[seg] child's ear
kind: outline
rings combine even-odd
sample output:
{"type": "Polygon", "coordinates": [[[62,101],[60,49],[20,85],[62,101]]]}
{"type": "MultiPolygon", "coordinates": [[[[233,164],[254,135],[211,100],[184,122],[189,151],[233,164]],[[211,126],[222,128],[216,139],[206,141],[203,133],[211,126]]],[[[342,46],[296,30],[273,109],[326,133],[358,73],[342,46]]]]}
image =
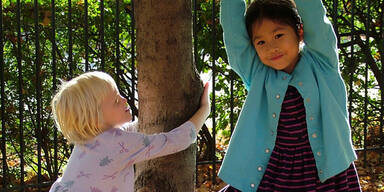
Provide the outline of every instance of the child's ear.
{"type": "Polygon", "coordinates": [[[299,41],[303,41],[304,37],[304,35],[303,24],[300,24],[298,28],[299,41]]]}

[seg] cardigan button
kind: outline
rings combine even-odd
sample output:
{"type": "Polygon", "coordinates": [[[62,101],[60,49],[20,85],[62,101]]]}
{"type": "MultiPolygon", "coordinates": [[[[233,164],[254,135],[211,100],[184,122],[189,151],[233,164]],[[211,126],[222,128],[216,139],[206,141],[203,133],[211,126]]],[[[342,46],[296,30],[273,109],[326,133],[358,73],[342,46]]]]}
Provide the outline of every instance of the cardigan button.
{"type": "Polygon", "coordinates": [[[256,185],[252,183],[250,184],[251,188],[254,188],[255,186],[256,185]]]}
{"type": "Polygon", "coordinates": [[[272,116],[274,118],[276,118],[276,113],[273,113],[272,116]]]}
{"type": "Polygon", "coordinates": [[[260,165],[257,169],[258,171],[262,171],[262,167],[260,165]]]}
{"type": "Polygon", "coordinates": [[[306,101],[308,104],[310,102],[310,98],[307,98],[306,101]]]}
{"type": "Polygon", "coordinates": [[[315,119],[311,116],[309,119],[310,119],[311,121],[315,119]]]}
{"type": "Polygon", "coordinates": [[[303,83],[301,82],[298,83],[299,86],[303,86],[303,83]]]}
{"type": "Polygon", "coordinates": [[[321,156],[321,152],[317,152],[317,155],[320,156],[321,156]]]}
{"type": "Polygon", "coordinates": [[[265,150],[266,153],[269,153],[270,151],[269,147],[268,149],[267,147],[265,150]]]}
{"type": "Polygon", "coordinates": [[[279,99],[280,98],[280,94],[277,94],[276,97],[276,99],[279,99]]]}
{"type": "Polygon", "coordinates": [[[317,134],[315,133],[313,133],[312,136],[312,138],[317,138],[317,134]]]}

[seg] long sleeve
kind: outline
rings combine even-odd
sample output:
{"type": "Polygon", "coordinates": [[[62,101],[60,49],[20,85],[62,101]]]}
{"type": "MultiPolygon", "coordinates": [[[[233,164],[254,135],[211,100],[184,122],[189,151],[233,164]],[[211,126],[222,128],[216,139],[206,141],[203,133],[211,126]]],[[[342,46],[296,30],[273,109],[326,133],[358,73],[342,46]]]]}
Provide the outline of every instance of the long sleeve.
{"type": "Polygon", "coordinates": [[[304,27],[304,41],[307,47],[313,51],[317,52],[322,58],[327,60],[321,63],[324,63],[333,69],[338,69],[337,41],[336,36],[331,23],[326,15],[326,10],[321,0],[295,0],[297,7],[299,13],[302,18],[304,27]]]}
{"type": "Polygon", "coordinates": [[[84,145],[76,145],[72,153],[63,176],[56,181],[52,186],[50,192],[79,191],[121,191],[134,192],[134,175],[133,164],[142,161],[177,152],[187,148],[192,143],[196,141],[196,130],[192,122],[187,122],[169,132],[152,135],[147,135],[133,131],[127,131],[127,129],[137,126],[135,122],[125,125],[120,128],[113,128],[106,131],[96,137],[91,141],[84,145]]]}
{"type": "Polygon", "coordinates": [[[114,136],[109,145],[111,152],[115,154],[114,156],[121,161],[127,162],[127,160],[133,164],[145,160],[147,160],[166,155],[174,153],[185,149],[197,139],[196,130],[193,124],[189,121],[185,123],[169,132],[156,134],[152,135],[147,135],[137,132],[127,132],[116,129],[114,129],[108,132],[114,136]]]}
{"type": "Polygon", "coordinates": [[[222,0],[221,3],[220,20],[224,33],[224,41],[229,61],[231,67],[242,79],[247,89],[251,86],[253,77],[256,72],[258,67],[263,65],[260,61],[258,57],[254,48],[251,43],[246,29],[245,20],[244,14],[246,5],[243,0],[222,0]]]}

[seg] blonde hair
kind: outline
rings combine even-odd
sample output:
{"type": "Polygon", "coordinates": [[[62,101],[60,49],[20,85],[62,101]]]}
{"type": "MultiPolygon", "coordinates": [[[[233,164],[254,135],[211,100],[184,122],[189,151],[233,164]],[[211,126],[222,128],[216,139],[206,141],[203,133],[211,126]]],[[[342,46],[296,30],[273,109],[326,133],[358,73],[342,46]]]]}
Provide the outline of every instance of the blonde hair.
{"type": "Polygon", "coordinates": [[[103,120],[103,115],[101,109],[101,103],[107,94],[118,89],[112,77],[106,73],[96,71],[94,72],[87,72],[67,82],[63,82],[51,103],[54,121],[63,134],[66,139],[71,143],[78,144],[83,144],[94,137],[103,132],[101,125],[103,120]]]}

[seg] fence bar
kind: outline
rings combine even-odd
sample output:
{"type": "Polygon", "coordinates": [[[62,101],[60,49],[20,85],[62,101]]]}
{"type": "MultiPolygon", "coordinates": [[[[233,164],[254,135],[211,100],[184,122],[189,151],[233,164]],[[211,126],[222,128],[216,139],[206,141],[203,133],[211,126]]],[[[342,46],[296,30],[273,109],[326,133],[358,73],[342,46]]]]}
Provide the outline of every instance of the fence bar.
{"type": "MultiPolygon", "coordinates": [[[[206,161],[201,161],[197,162],[197,165],[203,165],[212,164],[212,161],[208,160],[206,161]]],[[[222,160],[216,160],[215,164],[216,163],[217,164],[221,164],[222,162],[222,160]]]]}
{"type": "Polygon", "coordinates": [[[8,172],[6,160],[6,137],[5,116],[5,92],[4,71],[4,53],[3,55],[4,47],[4,43],[3,22],[3,5],[1,0],[0,2],[0,75],[1,91],[0,89],[1,95],[1,125],[2,129],[1,140],[2,162],[2,169],[3,171],[2,176],[3,178],[2,182],[2,186],[4,186],[6,192],[7,177],[8,173],[8,172]]]}
{"type": "MultiPolygon", "coordinates": [[[[39,33],[39,25],[38,21],[39,19],[38,4],[38,0],[34,1],[35,31],[35,55],[36,59],[35,62],[36,72],[35,70],[36,78],[36,97],[37,103],[36,110],[37,108],[36,119],[36,135],[37,143],[38,163],[38,184],[42,183],[41,162],[41,121],[41,95],[40,74],[40,69],[41,57],[40,52],[39,33]]],[[[42,186],[38,185],[38,190],[41,191],[41,187],[42,186]]]]}
{"type": "MultiPolygon", "coordinates": [[[[133,102],[134,105],[135,101],[135,87],[136,77],[135,70],[136,72],[135,65],[135,43],[135,25],[134,2],[136,1],[132,0],[131,1],[131,10],[132,8],[131,15],[131,32],[130,30],[131,38],[131,50],[130,48],[131,54],[131,72],[130,70],[131,76],[131,84],[132,96],[131,98],[133,102]]],[[[135,119],[135,116],[138,116],[137,111],[135,115],[132,110],[132,121],[136,120],[135,119]]]]}
{"type": "MultiPolygon", "coordinates": [[[[352,115],[353,97],[353,83],[354,75],[353,77],[354,71],[354,56],[353,58],[354,50],[354,46],[352,42],[351,45],[349,69],[350,76],[349,87],[349,93],[348,97],[349,101],[349,122],[352,127],[352,115]]],[[[351,16],[352,14],[351,21],[351,42],[355,41],[354,40],[354,21],[354,17],[355,1],[352,1],[351,4],[351,16]]]]}
{"type": "MultiPolygon", "coordinates": [[[[369,66],[367,61],[365,64],[365,85],[364,89],[365,93],[364,104],[364,150],[365,148],[364,155],[364,167],[366,166],[367,162],[367,151],[366,153],[367,145],[367,139],[368,119],[368,114],[367,110],[368,104],[368,78],[369,72],[368,74],[369,66]]],[[[370,49],[369,42],[369,38],[370,18],[370,0],[367,0],[367,4],[366,29],[366,41],[368,49],[370,49]]]]}
{"type": "MultiPolygon", "coordinates": [[[[383,122],[384,116],[383,118],[384,114],[384,94],[382,89],[380,92],[381,93],[380,118],[380,124],[381,130],[380,134],[381,148],[384,149],[384,125],[383,127],[384,120],[383,122]]],[[[381,72],[383,78],[384,76],[384,55],[383,45],[381,52],[380,50],[381,65],[382,63],[381,72]]],[[[382,35],[381,39],[384,39],[384,26],[383,22],[381,22],[380,25],[380,34],[382,35]]],[[[384,21],[384,10],[382,10],[381,13],[381,21],[383,21],[384,21]]],[[[380,159],[381,159],[379,163],[383,163],[384,162],[382,153],[380,153],[380,159]]]]}
{"type": "Polygon", "coordinates": [[[230,125],[231,135],[232,135],[234,128],[234,110],[233,112],[234,104],[234,93],[233,95],[234,87],[234,74],[233,70],[230,70],[229,74],[230,78],[230,125]]]}
{"type": "Polygon", "coordinates": [[[72,58],[73,51],[73,47],[72,26],[72,5],[71,0],[68,0],[68,39],[69,43],[68,48],[68,55],[69,73],[69,78],[70,80],[73,76],[74,67],[73,64],[73,56],[72,58]]]}
{"type": "Polygon", "coordinates": [[[104,0],[100,0],[100,10],[101,14],[100,25],[100,35],[101,51],[101,70],[104,71],[105,71],[105,50],[104,33],[104,0]]]}
{"type": "Polygon", "coordinates": [[[117,74],[115,79],[118,86],[119,86],[119,78],[121,74],[120,61],[120,51],[119,34],[120,34],[119,29],[119,1],[121,0],[116,0],[116,8],[115,13],[116,11],[115,20],[115,25],[116,35],[115,44],[116,48],[115,53],[115,67],[117,71],[116,72],[117,74]]]}
{"type": "Polygon", "coordinates": [[[332,16],[334,29],[337,36],[337,42],[340,43],[340,36],[338,30],[338,21],[337,23],[338,15],[338,0],[333,0],[333,10],[332,14],[333,12],[332,16]]]}
{"type": "MultiPolygon", "coordinates": [[[[51,12],[52,16],[51,21],[51,36],[52,48],[51,52],[52,58],[52,78],[53,84],[52,91],[53,95],[56,91],[57,87],[56,66],[56,43],[55,39],[56,31],[55,32],[56,26],[56,22],[55,11],[56,13],[55,6],[55,0],[51,0],[51,12]]],[[[53,178],[50,179],[53,181],[57,179],[59,170],[58,169],[58,144],[57,146],[58,140],[58,133],[57,126],[53,126],[54,138],[54,171],[53,178]]]]}
{"type": "Polygon", "coordinates": [[[383,148],[379,146],[378,147],[374,147],[365,149],[361,148],[356,149],[355,151],[380,151],[384,152],[384,148],[383,148]]]}
{"type": "Polygon", "coordinates": [[[21,186],[25,186],[24,179],[24,147],[25,149],[23,137],[24,135],[23,127],[24,113],[23,114],[24,108],[23,88],[22,67],[22,63],[21,42],[21,9],[20,0],[18,0],[17,3],[17,52],[18,74],[18,86],[19,104],[18,108],[19,112],[19,131],[20,137],[19,135],[20,141],[19,139],[20,145],[20,182],[21,186]]]}
{"type": "Polygon", "coordinates": [[[215,90],[216,70],[216,63],[215,65],[216,57],[216,48],[217,42],[215,22],[216,18],[216,11],[215,0],[212,0],[212,57],[212,94],[212,104],[213,102],[212,109],[212,133],[213,143],[214,143],[212,147],[213,155],[212,159],[213,163],[212,176],[212,183],[215,184],[216,182],[216,109],[215,102],[216,104],[215,90]]]}
{"type": "Polygon", "coordinates": [[[88,26],[88,0],[84,0],[84,32],[84,38],[85,56],[85,71],[88,71],[89,69],[89,51],[88,46],[89,41],[88,26]]]}
{"type": "MultiPolygon", "coordinates": [[[[34,188],[41,187],[46,188],[44,187],[49,187],[54,183],[52,182],[41,182],[43,183],[31,184],[26,184],[23,186],[17,185],[9,188],[8,190],[13,192],[16,191],[24,191],[25,189],[29,189],[29,190],[29,191],[33,191],[34,190],[30,190],[32,188],[32,189],[34,188]]],[[[42,192],[40,189],[39,192],[42,192]]],[[[3,188],[0,189],[3,190],[3,188]]],[[[1,192],[3,192],[2,190],[1,192]]]]}

